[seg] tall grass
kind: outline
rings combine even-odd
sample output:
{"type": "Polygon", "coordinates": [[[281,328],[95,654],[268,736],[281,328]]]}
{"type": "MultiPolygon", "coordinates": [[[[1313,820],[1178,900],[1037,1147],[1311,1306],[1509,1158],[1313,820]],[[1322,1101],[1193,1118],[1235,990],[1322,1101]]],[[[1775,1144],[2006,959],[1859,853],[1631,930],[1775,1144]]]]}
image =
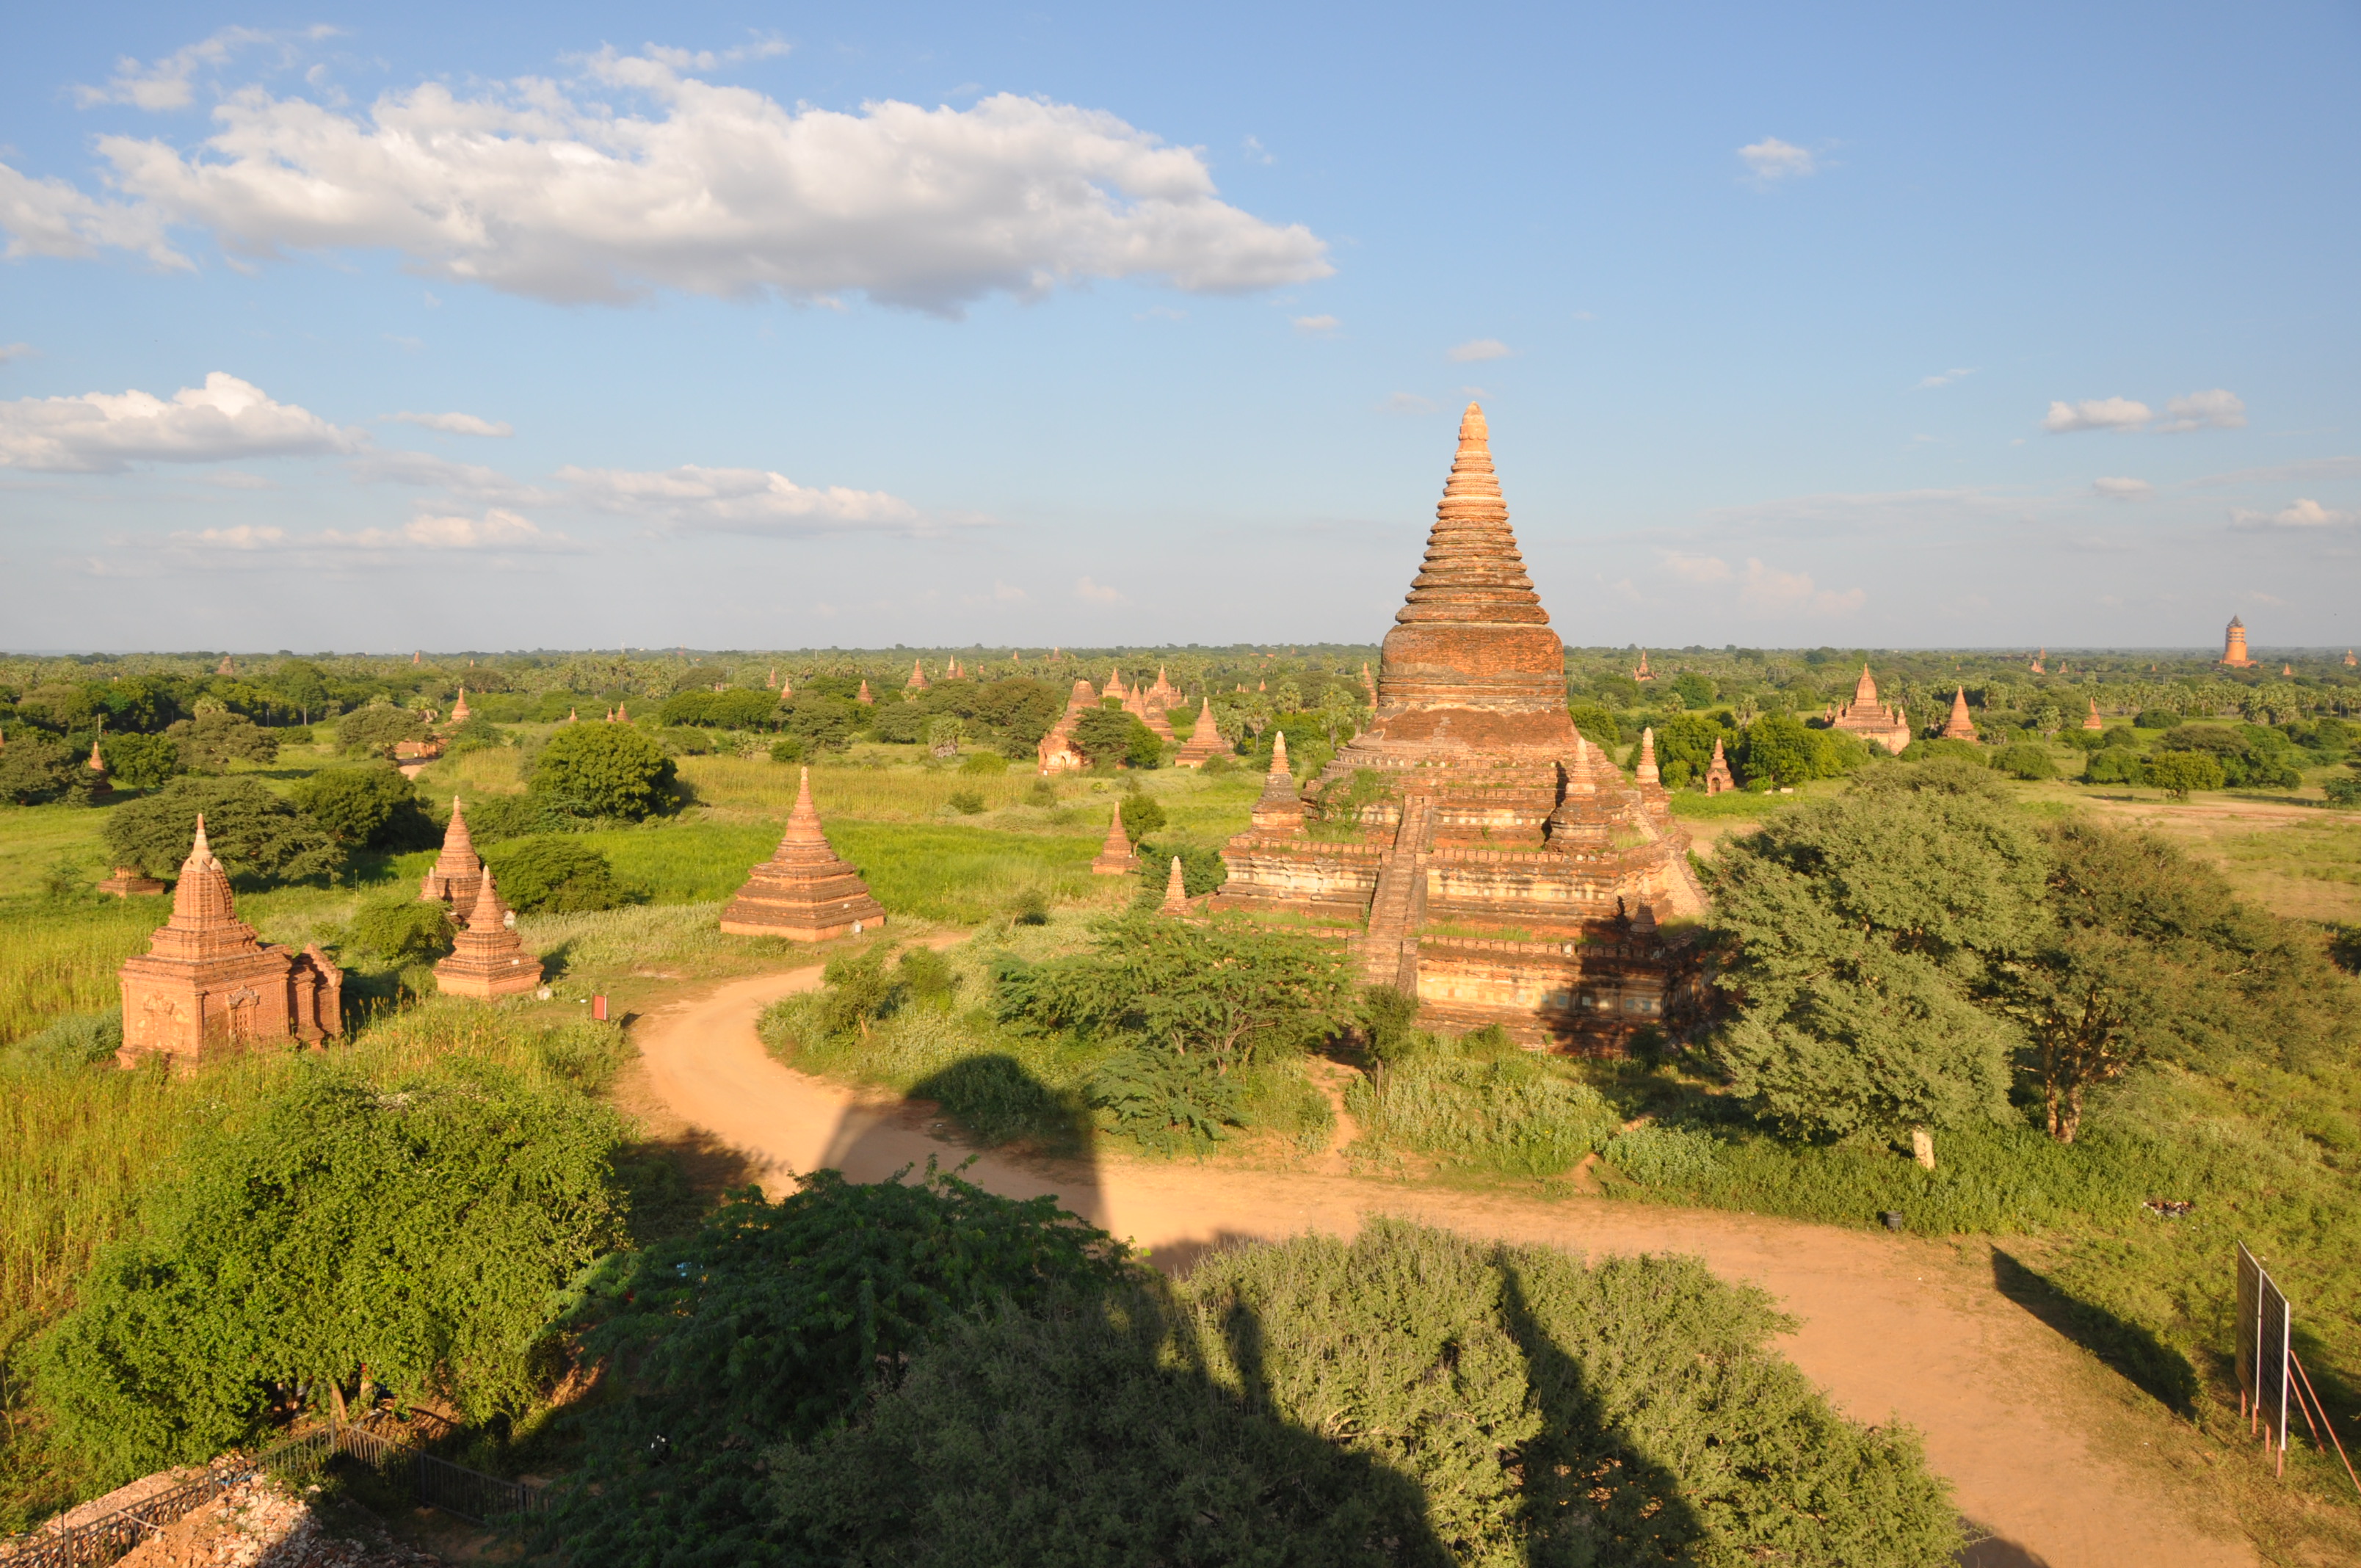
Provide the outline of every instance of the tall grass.
{"type": "Polygon", "coordinates": [[[1618,1127],[1620,1119],[1601,1094],[1559,1061],[1513,1053],[1489,1061],[1440,1054],[1387,1065],[1347,1088],[1346,1103],[1372,1146],[1407,1149],[1451,1163],[1517,1177],[1562,1176],[1618,1127]]]}
{"type": "Polygon", "coordinates": [[[16,901],[0,907],[0,924],[5,924],[6,960],[0,963],[0,1044],[12,1043],[40,1029],[62,1014],[101,1011],[119,1002],[116,970],[124,959],[147,948],[150,933],[170,915],[168,899],[143,898],[128,900],[16,901]]]}
{"type": "Polygon", "coordinates": [[[58,805],[32,806],[0,806],[0,900],[42,894],[52,867],[63,862],[71,865],[80,880],[92,884],[106,874],[105,855],[101,837],[107,816],[106,808],[58,805]]]}

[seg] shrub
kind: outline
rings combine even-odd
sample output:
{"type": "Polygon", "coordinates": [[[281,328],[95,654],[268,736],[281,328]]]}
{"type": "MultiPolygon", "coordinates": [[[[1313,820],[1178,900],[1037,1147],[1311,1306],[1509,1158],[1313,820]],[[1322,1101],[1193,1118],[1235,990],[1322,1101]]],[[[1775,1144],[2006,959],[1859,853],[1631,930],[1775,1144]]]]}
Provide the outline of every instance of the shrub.
{"type": "Polygon", "coordinates": [[[807,687],[779,707],[779,725],[805,745],[807,752],[820,751],[842,751],[849,748],[853,736],[866,719],[867,712],[858,703],[807,687]]]}
{"type": "Polygon", "coordinates": [[[2029,781],[2053,778],[2058,775],[2058,770],[2047,749],[2037,744],[2015,743],[2003,748],[1993,755],[1990,765],[1995,770],[2014,778],[2029,781]]]}
{"type": "Polygon", "coordinates": [[[434,822],[426,816],[412,782],[389,764],[376,766],[325,769],[296,783],[289,796],[296,806],[346,846],[384,850],[430,847],[437,840],[434,822]]]}
{"type": "Polygon", "coordinates": [[[354,943],[395,969],[431,963],[449,955],[453,948],[454,927],[444,905],[412,898],[402,902],[365,905],[357,912],[350,926],[354,943]]]}
{"type": "Polygon", "coordinates": [[[1759,718],[1743,731],[1734,758],[1744,783],[1750,786],[1766,783],[1791,788],[1816,776],[1818,752],[1813,733],[1790,714],[1771,714],[1759,718]]]}
{"type": "Polygon", "coordinates": [[[979,815],[986,809],[984,798],[979,792],[969,790],[952,791],[947,797],[946,803],[950,809],[961,815],[979,815]]]}
{"type": "Polygon", "coordinates": [[[1701,1179],[1714,1172],[1718,1162],[1719,1144],[1708,1135],[1685,1128],[1646,1124],[1609,1136],[1600,1146],[1601,1156],[1618,1170],[1638,1181],[1653,1186],[1675,1186],[1701,1179]]]}
{"type": "Polygon", "coordinates": [[[771,1528],[811,1562],[964,1563],[1843,1563],[1851,1568],[1902,1568],[1949,1560],[1961,1540],[1949,1497],[1908,1429],[1854,1425],[1768,1346],[1790,1323],[1758,1288],[1726,1285],[1689,1257],[1606,1258],[1594,1266],[1545,1248],[1492,1247],[1397,1221],[1373,1219],[1350,1244],[1322,1237],[1217,1250],[1176,1284],[1158,1280],[944,1322],[899,1381],[844,1425],[772,1450],[771,1528]]]}
{"type": "Polygon", "coordinates": [[[584,831],[588,825],[546,795],[522,794],[487,795],[467,804],[464,807],[471,839],[479,848],[499,842],[537,835],[584,831]]]}
{"type": "Polygon", "coordinates": [[[2184,722],[2180,714],[2169,710],[2159,708],[2142,709],[2136,717],[2134,722],[2136,729],[2164,730],[2175,729],[2184,722]]]}
{"type": "Polygon", "coordinates": [[[1217,751],[1204,758],[1200,769],[1201,773],[1209,776],[1224,774],[1235,770],[1238,764],[1234,756],[1224,752],[1217,751]]]}
{"type": "Polygon", "coordinates": [[[115,785],[143,790],[159,787],[185,771],[178,742],[164,735],[123,734],[102,738],[101,751],[115,785]]]}
{"type": "Polygon", "coordinates": [[[2092,754],[2082,776],[2085,784],[2137,785],[2147,782],[2145,769],[2138,753],[2125,749],[2110,748],[2092,754]]]}
{"type": "Polygon", "coordinates": [[[398,742],[423,738],[425,731],[424,720],[419,712],[378,703],[344,715],[336,720],[337,749],[345,756],[390,758],[398,742]]]}
{"type": "Polygon", "coordinates": [[[1396,1053],[1379,1073],[1351,1085],[1346,1106],[1374,1140],[1453,1161],[1525,1177],[1558,1176],[1567,1171],[1619,1124],[1620,1119],[1598,1092],[1556,1067],[1512,1049],[1499,1059],[1476,1060],[1464,1056],[1396,1053]]]}
{"type": "Polygon", "coordinates": [[[86,766],[86,755],[57,742],[35,739],[21,732],[0,749],[0,799],[15,805],[33,805],[63,802],[88,804],[96,778],[86,766]]]}
{"type": "Polygon", "coordinates": [[[1093,766],[1123,765],[1137,768],[1154,768],[1160,762],[1162,752],[1159,739],[1135,716],[1120,708],[1101,708],[1087,711],[1076,721],[1074,742],[1093,766]]]}
{"type": "Polygon", "coordinates": [[[1055,785],[1048,778],[1037,778],[1027,792],[1027,803],[1032,806],[1041,807],[1053,807],[1058,805],[1060,797],[1055,785]]]}
{"type": "Polygon", "coordinates": [[[258,1431],[274,1387],[355,1387],[363,1375],[412,1399],[436,1393],[473,1420],[521,1409],[535,1389],[555,1295],[615,1238],[619,1207],[609,1161],[621,1128],[611,1113],[583,1099],[524,1091],[498,1069],[481,1066],[412,1081],[391,1094],[334,1069],[302,1071],[246,1123],[203,1138],[148,1196],[135,1232],[103,1251],[80,1289],[80,1305],[36,1346],[36,1388],[60,1436],[112,1478],[176,1464],[201,1464],[258,1431]]]}
{"type": "Polygon", "coordinates": [[[912,947],[900,953],[896,967],[899,980],[912,996],[934,1005],[948,1006],[955,999],[958,986],[958,975],[949,959],[937,950],[923,947],[912,947]]]}
{"type": "Polygon", "coordinates": [[[2224,771],[2220,762],[2206,752],[2191,751],[2159,751],[2150,754],[2145,764],[2146,783],[2183,800],[2193,791],[2220,789],[2225,786],[2224,771]]]}
{"type": "MultiPolygon", "coordinates": [[[[1182,861],[1185,895],[1193,898],[1218,889],[1227,879],[1227,868],[1217,848],[1143,839],[1135,843],[1142,862],[1139,875],[1159,899],[1167,883],[1170,861],[1177,855],[1182,861]]],[[[1126,827],[1130,819],[1130,806],[1126,804],[1126,827]]]]}
{"type": "Polygon", "coordinates": [[[766,1501],[767,1447],[808,1439],[851,1418],[900,1380],[911,1356],[950,1326],[1073,1291],[1101,1288],[1129,1275],[1123,1246],[1057,1209],[1054,1198],[1010,1201],[930,1169],[921,1181],[853,1185],[831,1169],[804,1178],[800,1190],[774,1204],[752,1190],[733,1194],[689,1237],[609,1258],[587,1283],[583,1310],[588,1354],[632,1369],[616,1398],[584,1412],[584,1464],[558,1496],[537,1545],[557,1545],[580,1568],[804,1560],[800,1532],[778,1526],[766,1501]]]}
{"type": "Polygon", "coordinates": [[[555,732],[537,760],[531,783],[532,791],[580,815],[641,820],[670,802],[676,776],[675,765],[659,746],[628,724],[570,725],[555,732]]]}
{"type": "Polygon", "coordinates": [[[1155,798],[1135,789],[1126,791],[1121,797],[1125,831],[1127,838],[1136,848],[1146,835],[1161,829],[1167,824],[1167,814],[1155,798]]]}
{"type": "Polygon", "coordinates": [[[168,727],[166,734],[175,742],[181,761],[192,771],[221,772],[234,760],[267,764],[276,759],[280,744],[278,734],[260,728],[243,716],[218,710],[201,712],[193,718],[179,720],[168,727]]]}
{"type": "Polygon", "coordinates": [[[788,736],[774,741],[768,749],[768,755],[771,761],[783,763],[800,763],[807,756],[807,744],[801,737],[788,736]]]}
{"type": "Polygon", "coordinates": [[[1235,1084],[1217,1074],[1211,1060],[1152,1047],[1118,1050],[1101,1063],[1089,1082],[1088,1096],[1106,1128],[1132,1137],[1151,1152],[1169,1153],[1210,1144],[1225,1137],[1225,1126],[1241,1124],[1240,1097],[1235,1084]]]}
{"type": "Polygon", "coordinates": [[[2323,786],[2327,804],[2334,809],[2361,809],[2361,778],[2346,777],[2332,777],[2324,782],[2323,786]]]}
{"type": "Polygon", "coordinates": [[[211,848],[236,883],[254,888],[333,877],[344,863],[344,852],[329,833],[254,777],[183,777],[150,796],[118,806],[109,813],[103,837],[115,863],[137,867],[151,875],[171,877],[189,854],[199,813],[204,815],[211,848]]]}
{"type": "Polygon", "coordinates": [[[1594,744],[1609,748],[1620,747],[1626,739],[1614,714],[1597,704],[1574,704],[1568,709],[1569,717],[1578,730],[1594,744]]]}
{"type": "Polygon", "coordinates": [[[72,1070],[98,1062],[110,1060],[123,1043],[122,1015],[119,1008],[98,1013],[69,1015],[0,1050],[0,1076],[28,1076],[72,1070]]]}
{"type": "Polygon", "coordinates": [[[500,896],[517,912],[578,913],[618,908],[632,901],[631,893],[618,881],[606,856],[588,845],[561,838],[533,837],[506,844],[486,856],[500,896]]]}
{"type": "Polygon", "coordinates": [[[967,755],[961,762],[959,771],[963,774],[986,775],[1005,773],[1009,760],[994,752],[976,752],[967,755]]]}

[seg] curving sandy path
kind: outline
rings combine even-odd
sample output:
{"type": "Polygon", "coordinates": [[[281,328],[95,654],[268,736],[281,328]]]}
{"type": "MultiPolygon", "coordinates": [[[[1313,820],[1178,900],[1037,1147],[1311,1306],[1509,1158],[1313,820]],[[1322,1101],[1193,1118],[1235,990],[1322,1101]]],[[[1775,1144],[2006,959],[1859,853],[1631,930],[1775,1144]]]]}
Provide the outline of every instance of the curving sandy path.
{"type": "MultiPolygon", "coordinates": [[[[2084,1396],[2075,1351],[1992,1288],[1971,1287],[1945,1248],[1923,1240],[1743,1215],[1579,1200],[1555,1203],[1422,1190],[1335,1175],[1246,1173],[1191,1165],[1104,1159],[1094,1168],[1056,1168],[985,1155],[966,1174],[1007,1196],[1057,1193],[1064,1206],[1176,1266],[1225,1238],[1281,1238],[1311,1230],[1349,1235],[1369,1213],[1412,1217],[1470,1234],[1588,1252],[1676,1252],[1700,1255],[1719,1274],[1762,1284],[1802,1321],[1781,1347],[1853,1418],[1873,1423],[1898,1417],[1922,1431],[1933,1465],[1953,1482],[1961,1512],[1994,1535],[1965,1559],[1983,1568],[2045,1563],[2049,1568],[2205,1568],[2257,1562],[2245,1540],[2217,1538],[2174,1503],[2169,1475],[2145,1474],[2094,1448],[2081,1431],[2106,1414],[2084,1396]]],[[[635,1028],[652,1091],[675,1114],[738,1152],[775,1192],[796,1173],[829,1166],[870,1181],[933,1155],[954,1166],[969,1151],[931,1136],[904,1111],[783,1067],[765,1053],[752,1025],[767,1003],[818,983],[818,966],[736,981],[652,1014],[635,1028]]]]}

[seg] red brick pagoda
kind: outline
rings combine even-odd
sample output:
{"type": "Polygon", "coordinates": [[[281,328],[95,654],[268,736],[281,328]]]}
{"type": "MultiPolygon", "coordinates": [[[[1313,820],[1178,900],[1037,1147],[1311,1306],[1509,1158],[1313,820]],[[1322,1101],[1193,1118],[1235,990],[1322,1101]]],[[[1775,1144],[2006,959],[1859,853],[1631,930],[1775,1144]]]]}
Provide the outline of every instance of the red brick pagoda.
{"type": "Polygon", "coordinates": [[[719,929],[731,934],[780,937],[797,941],[817,942],[875,929],[885,925],[886,915],[853,866],[838,857],[824,834],[812,799],[808,767],[801,770],[798,794],[782,839],[773,858],[753,868],[749,880],[723,912],[719,929]]]}

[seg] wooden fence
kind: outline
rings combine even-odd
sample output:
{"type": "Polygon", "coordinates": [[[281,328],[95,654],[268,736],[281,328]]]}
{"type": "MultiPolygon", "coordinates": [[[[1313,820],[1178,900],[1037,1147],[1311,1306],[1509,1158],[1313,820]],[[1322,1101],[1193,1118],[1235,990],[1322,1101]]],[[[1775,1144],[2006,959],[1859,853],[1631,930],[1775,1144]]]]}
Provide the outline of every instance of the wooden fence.
{"type": "Polygon", "coordinates": [[[315,1475],[337,1453],[352,1455],[407,1489],[417,1501],[479,1524],[500,1516],[537,1514],[549,1507],[545,1490],[449,1463],[420,1450],[421,1435],[412,1429],[388,1432],[374,1423],[335,1424],[285,1440],[260,1453],[248,1466],[216,1470],[81,1526],[0,1540],[0,1568],[104,1568],[146,1539],[261,1473],[293,1481],[315,1475]]]}

